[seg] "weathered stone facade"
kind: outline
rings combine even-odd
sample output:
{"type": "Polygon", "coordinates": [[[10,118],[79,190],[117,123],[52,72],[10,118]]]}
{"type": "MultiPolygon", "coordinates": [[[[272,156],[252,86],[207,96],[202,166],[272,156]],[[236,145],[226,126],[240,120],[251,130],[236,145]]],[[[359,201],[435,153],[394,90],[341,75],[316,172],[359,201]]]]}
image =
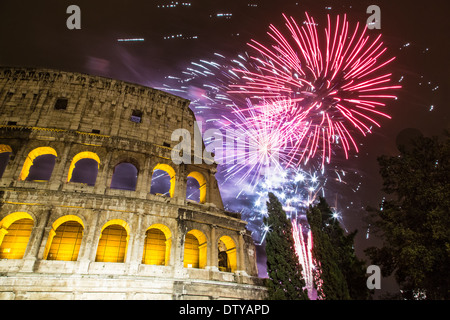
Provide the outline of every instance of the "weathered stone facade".
{"type": "Polygon", "coordinates": [[[238,214],[224,211],[215,175],[215,165],[197,164],[174,165],[171,159],[171,133],[178,128],[188,129],[194,137],[195,116],[188,107],[189,101],[157,90],[116,80],[82,74],[42,69],[0,68],[0,152],[9,154],[3,174],[0,169],[0,243],[6,237],[13,222],[24,217],[32,222],[31,233],[22,258],[0,259],[0,299],[259,299],[265,297],[266,291],[257,275],[255,248],[245,223],[238,214]],[[75,261],[49,260],[49,247],[62,221],[76,220],[82,228],[82,237],[77,249],[75,261]],[[104,227],[114,222],[123,227],[127,234],[124,262],[102,262],[95,258],[104,227]],[[146,233],[153,226],[164,231],[167,254],[162,265],[143,264],[146,233]],[[94,186],[70,181],[76,160],[84,156],[98,161],[98,171],[94,186]],[[131,163],[138,171],[135,190],[118,190],[110,187],[115,167],[121,163],[131,163]],[[55,163],[49,180],[30,181],[26,178],[35,158],[48,151],[55,155],[55,163]],[[152,174],[155,168],[167,168],[173,170],[171,184],[173,191],[169,197],[150,193],[152,174]],[[192,172],[202,177],[204,194],[202,204],[186,200],[186,180],[192,172]],[[188,232],[198,238],[199,268],[184,265],[185,241],[188,232]],[[224,244],[234,267],[227,271],[220,271],[218,259],[219,246],[224,244]]]}

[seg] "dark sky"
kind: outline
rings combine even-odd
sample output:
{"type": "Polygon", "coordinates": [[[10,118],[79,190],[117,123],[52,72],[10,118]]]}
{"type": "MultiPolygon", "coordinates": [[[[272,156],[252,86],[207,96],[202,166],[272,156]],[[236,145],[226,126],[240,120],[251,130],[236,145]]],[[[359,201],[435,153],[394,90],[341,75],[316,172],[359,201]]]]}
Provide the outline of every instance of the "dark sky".
{"type": "Polygon", "coordinates": [[[390,67],[394,75],[392,79],[401,80],[403,88],[398,95],[400,99],[388,105],[392,120],[383,120],[382,127],[360,141],[360,153],[349,160],[338,159],[334,164],[350,172],[357,172],[349,183],[355,186],[361,182],[361,187],[356,194],[347,189],[330,195],[329,203],[336,198],[345,199],[338,205],[342,212],[346,229],[351,230],[356,228],[360,230],[355,247],[360,256],[369,243],[365,238],[362,208],[368,205],[376,206],[382,200],[381,185],[376,158],[382,154],[397,155],[396,137],[405,128],[416,128],[426,136],[441,134],[444,129],[449,127],[449,94],[450,90],[449,37],[450,25],[448,17],[450,6],[448,0],[410,1],[386,1],[256,0],[189,0],[172,1],[158,0],[134,1],[76,1],[33,1],[1,0],[0,5],[0,65],[42,67],[94,74],[118,79],[160,88],[166,76],[179,74],[193,60],[210,58],[214,52],[235,56],[247,49],[246,44],[251,38],[267,40],[266,32],[270,23],[281,25],[283,12],[303,20],[305,11],[320,20],[327,14],[347,13],[351,22],[365,22],[368,16],[365,9],[373,3],[381,8],[381,30],[369,31],[375,33],[382,33],[390,54],[398,57],[390,67]],[[66,25],[66,7],[76,3],[81,9],[81,30],[67,30],[66,25]],[[145,38],[144,42],[117,42],[118,38],[145,38]],[[177,3],[174,8],[161,7],[177,3]],[[229,19],[219,14],[232,14],[229,19]],[[173,39],[164,39],[173,35],[173,39]]]}

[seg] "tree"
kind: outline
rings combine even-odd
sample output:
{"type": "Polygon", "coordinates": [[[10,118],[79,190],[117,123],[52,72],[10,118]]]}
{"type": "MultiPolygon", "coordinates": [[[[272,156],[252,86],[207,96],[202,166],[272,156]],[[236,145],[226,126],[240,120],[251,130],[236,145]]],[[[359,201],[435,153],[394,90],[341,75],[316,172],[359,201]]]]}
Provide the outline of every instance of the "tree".
{"type": "Polygon", "coordinates": [[[444,139],[421,137],[414,138],[409,146],[399,146],[400,156],[382,156],[378,158],[380,173],[383,179],[383,191],[387,193],[389,197],[380,209],[368,208],[372,215],[373,223],[382,237],[383,243],[382,248],[372,247],[365,251],[374,264],[380,265],[383,276],[394,274],[404,297],[408,299],[449,299],[450,263],[450,135],[446,132],[444,139]]]}
{"type": "Polygon", "coordinates": [[[314,240],[313,255],[320,264],[322,285],[320,294],[326,299],[332,300],[341,299],[368,299],[369,292],[366,286],[365,265],[364,261],[357,258],[353,248],[354,240],[357,231],[346,235],[339,223],[333,216],[333,214],[328,204],[324,198],[320,197],[318,202],[315,206],[311,206],[307,213],[308,220],[314,240]]]}
{"type": "Polygon", "coordinates": [[[264,219],[265,224],[269,226],[269,231],[266,237],[266,247],[268,279],[268,298],[274,300],[308,300],[307,291],[303,289],[305,284],[302,274],[302,269],[295,251],[294,242],[291,223],[287,218],[281,204],[277,198],[273,193],[269,193],[269,201],[267,202],[268,218],[264,219]]]}

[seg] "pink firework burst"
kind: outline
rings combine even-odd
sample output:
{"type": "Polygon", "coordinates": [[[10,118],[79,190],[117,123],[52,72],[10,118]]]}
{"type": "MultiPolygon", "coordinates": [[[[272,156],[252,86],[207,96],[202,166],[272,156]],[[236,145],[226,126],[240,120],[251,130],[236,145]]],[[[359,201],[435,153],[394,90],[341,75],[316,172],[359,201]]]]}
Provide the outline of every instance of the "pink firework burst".
{"type": "Polygon", "coordinates": [[[367,26],[360,27],[359,23],[351,30],[346,16],[337,16],[333,24],[329,15],[327,17],[327,26],[320,35],[315,20],[306,13],[306,21],[300,27],[293,18],[284,16],[286,29],[290,32],[287,37],[272,24],[268,33],[273,42],[270,47],[253,40],[248,45],[257,53],[251,57],[253,68],[236,68],[232,70],[241,76],[242,83],[231,85],[229,93],[242,94],[251,100],[257,111],[272,119],[290,124],[286,142],[289,146],[290,156],[288,163],[298,164],[316,156],[321,157],[322,165],[329,163],[335,146],[341,146],[347,159],[350,149],[358,150],[354,137],[354,132],[358,132],[364,136],[371,131],[373,125],[380,127],[377,117],[391,118],[382,109],[386,107],[385,99],[397,99],[391,92],[402,87],[391,83],[391,73],[382,70],[396,58],[384,58],[387,49],[381,40],[381,34],[375,37],[367,35],[367,26]],[[262,109],[258,110],[258,105],[265,105],[262,109]],[[272,101],[273,107],[266,107],[272,101]]]}

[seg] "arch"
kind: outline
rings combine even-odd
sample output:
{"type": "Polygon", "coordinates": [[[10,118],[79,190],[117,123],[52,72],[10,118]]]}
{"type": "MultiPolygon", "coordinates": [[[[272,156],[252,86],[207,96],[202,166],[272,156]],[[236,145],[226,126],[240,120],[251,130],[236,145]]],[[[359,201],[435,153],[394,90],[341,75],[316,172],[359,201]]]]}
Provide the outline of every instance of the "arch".
{"type": "Polygon", "coordinates": [[[53,155],[54,157],[58,157],[56,152],[53,148],[49,147],[39,147],[34,149],[28,154],[28,155],[25,161],[20,174],[19,179],[22,181],[26,180],[30,173],[30,170],[33,165],[35,159],[40,156],[47,155],[53,155]]]}
{"type": "Polygon", "coordinates": [[[75,215],[65,215],[54,221],[54,222],[52,225],[52,229],[56,230],[59,226],[65,222],[69,221],[73,221],[78,222],[84,229],[84,224],[81,218],[75,215]]]}
{"type": "Polygon", "coordinates": [[[110,220],[104,224],[101,230],[102,233],[104,229],[112,225],[117,225],[122,226],[126,231],[128,236],[130,233],[130,228],[126,221],[125,221],[121,219],[114,219],[110,220]]]}
{"type": "Polygon", "coordinates": [[[218,266],[220,271],[235,272],[237,268],[237,263],[236,244],[234,240],[230,237],[225,235],[220,237],[218,241],[218,266]]]}
{"type": "Polygon", "coordinates": [[[153,224],[147,229],[146,234],[144,245],[144,252],[142,262],[143,264],[160,265],[167,265],[169,264],[172,236],[169,228],[162,224],[153,224]]]}
{"type": "Polygon", "coordinates": [[[47,242],[46,248],[44,254],[44,259],[49,260],[77,261],[83,235],[84,224],[81,218],[75,215],[66,215],[57,219],[52,225],[47,242]]]}
{"type": "Polygon", "coordinates": [[[196,171],[194,171],[189,173],[188,178],[190,177],[195,179],[198,182],[199,186],[199,203],[205,203],[206,199],[206,192],[207,188],[206,184],[206,180],[202,174],[196,171]]]}
{"type": "Polygon", "coordinates": [[[130,231],[128,224],[124,221],[120,219],[113,219],[104,224],[101,230],[101,233],[97,248],[96,258],[95,261],[98,262],[112,262],[121,263],[125,262],[127,250],[130,231]]]}
{"type": "MultiPolygon", "coordinates": [[[[81,152],[75,155],[72,160],[69,170],[67,182],[70,182],[72,179],[74,170],[76,169],[76,165],[80,160],[87,159],[91,159],[97,162],[97,170],[99,169],[100,163],[100,159],[97,154],[93,152],[85,151],[86,152],[81,152]]],[[[98,170],[95,175],[96,176],[97,176],[98,170]]]]}
{"type": "Polygon", "coordinates": [[[193,229],[187,233],[185,237],[184,248],[184,258],[183,260],[185,268],[205,268],[207,261],[207,240],[205,235],[199,230],[193,229]]]}
{"type": "Polygon", "coordinates": [[[8,145],[0,144],[0,178],[2,177],[10,158],[12,151],[11,147],[8,145]]]}
{"type": "Polygon", "coordinates": [[[27,212],[17,212],[9,214],[0,221],[0,259],[22,259],[25,253],[31,234],[34,223],[34,219],[27,212]]]}
{"type": "Polygon", "coordinates": [[[167,239],[170,239],[172,236],[172,234],[170,230],[166,225],[157,223],[158,224],[153,224],[148,228],[146,229],[148,230],[152,228],[156,228],[162,231],[167,239]]]}
{"type": "Polygon", "coordinates": [[[112,178],[110,188],[113,189],[128,190],[135,191],[136,189],[138,173],[138,169],[133,163],[127,162],[122,162],[117,164],[114,168],[114,172],[112,178]]]}
{"type": "MultiPolygon", "coordinates": [[[[169,175],[170,179],[170,184],[169,193],[170,197],[173,197],[174,195],[175,187],[175,183],[176,175],[175,171],[170,165],[159,163],[154,168],[152,172],[152,185],[153,183],[153,175],[156,170],[160,170],[164,171],[169,175]]],[[[152,190],[150,190],[150,193],[152,193],[152,190]]]]}
{"type": "Polygon", "coordinates": [[[2,228],[7,229],[11,224],[20,219],[30,219],[34,221],[33,217],[30,214],[26,212],[14,212],[4,217],[0,222],[0,228],[2,228]]]}

